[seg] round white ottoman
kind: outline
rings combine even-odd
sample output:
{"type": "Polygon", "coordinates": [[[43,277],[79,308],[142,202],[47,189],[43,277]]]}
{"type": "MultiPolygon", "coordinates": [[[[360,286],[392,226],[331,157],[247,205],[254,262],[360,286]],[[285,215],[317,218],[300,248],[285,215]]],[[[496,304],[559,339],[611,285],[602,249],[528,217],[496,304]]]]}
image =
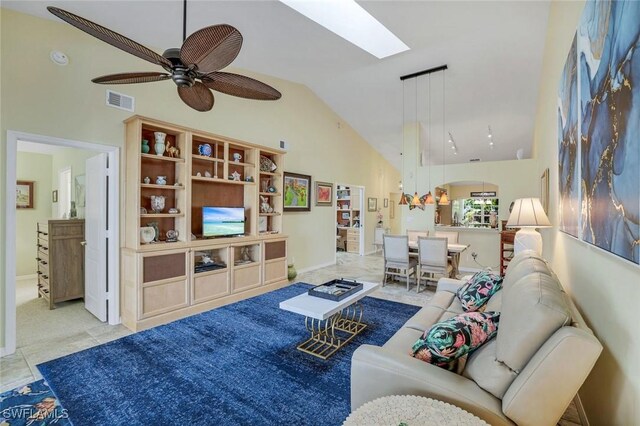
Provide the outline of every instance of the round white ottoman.
{"type": "Polygon", "coordinates": [[[486,422],[458,407],[441,401],[419,396],[408,395],[383,397],[366,403],[349,415],[342,426],[434,426],[449,425],[472,426],[481,425],[490,426],[486,422]]]}

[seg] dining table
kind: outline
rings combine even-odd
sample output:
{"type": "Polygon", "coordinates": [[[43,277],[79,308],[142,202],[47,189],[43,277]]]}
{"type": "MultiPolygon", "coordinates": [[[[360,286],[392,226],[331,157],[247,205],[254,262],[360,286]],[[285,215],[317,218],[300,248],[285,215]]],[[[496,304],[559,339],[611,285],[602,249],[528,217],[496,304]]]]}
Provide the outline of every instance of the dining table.
{"type": "MultiPolygon", "coordinates": [[[[452,243],[448,243],[447,246],[448,253],[451,259],[452,270],[450,277],[453,278],[457,278],[459,271],[459,264],[460,254],[466,250],[470,245],[468,244],[452,243]]],[[[418,257],[418,241],[409,241],[408,245],[409,247],[409,255],[413,257],[418,257]]]]}

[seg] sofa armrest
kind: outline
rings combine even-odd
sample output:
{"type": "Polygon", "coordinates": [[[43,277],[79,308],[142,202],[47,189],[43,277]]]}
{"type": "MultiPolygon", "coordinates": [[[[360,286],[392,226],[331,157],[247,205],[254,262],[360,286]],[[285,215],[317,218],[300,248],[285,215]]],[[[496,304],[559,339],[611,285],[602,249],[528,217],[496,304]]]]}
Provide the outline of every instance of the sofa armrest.
{"type": "Polygon", "coordinates": [[[466,282],[462,280],[453,279],[449,278],[439,278],[436,291],[446,291],[455,294],[458,289],[466,282]]]}
{"type": "Polygon", "coordinates": [[[396,395],[416,395],[428,397],[453,404],[483,419],[493,425],[514,425],[503,413],[501,401],[482,389],[472,380],[422,361],[405,354],[385,348],[369,345],[362,345],[353,353],[351,369],[351,409],[355,410],[365,403],[383,396],[396,395]]]}

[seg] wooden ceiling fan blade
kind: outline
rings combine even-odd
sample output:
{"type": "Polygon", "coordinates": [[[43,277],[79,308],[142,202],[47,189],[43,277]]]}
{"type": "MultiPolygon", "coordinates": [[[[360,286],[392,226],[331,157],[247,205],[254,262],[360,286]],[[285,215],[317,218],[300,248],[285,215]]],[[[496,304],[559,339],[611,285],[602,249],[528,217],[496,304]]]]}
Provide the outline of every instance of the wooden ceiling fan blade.
{"type": "Polygon", "coordinates": [[[209,88],[229,95],[250,99],[259,100],[276,100],[281,98],[281,93],[273,87],[254,79],[241,75],[231,73],[219,72],[214,72],[202,77],[204,85],[209,88]]]}
{"type": "Polygon", "coordinates": [[[197,111],[204,112],[211,110],[214,104],[214,97],[212,92],[201,82],[197,82],[191,87],[178,87],[178,93],[183,102],[197,111]]]}
{"type": "Polygon", "coordinates": [[[241,48],[243,39],[241,34],[235,27],[225,24],[206,27],[195,32],[188,37],[184,42],[180,51],[180,56],[183,63],[188,66],[193,65],[197,65],[197,71],[201,74],[205,74],[220,70],[230,64],[237,56],[241,48]]]}
{"type": "Polygon", "coordinates": [[[136,73],[121,73],[102,76],[92,79],[92,82],[100,84],[124,84],[143,83],[159,81],[170,79],[172,75],[158,72],[138,72],[136,73]]]}
{"type": "Polygon", "coordinates": [[[85,32],[111,45],[140,58],[155,64],[170,68],[172,65],[170,61],[144,46],[107,28],[67,11],[55,7],[49,6],[48,11],[64,21],[85,32]]]}

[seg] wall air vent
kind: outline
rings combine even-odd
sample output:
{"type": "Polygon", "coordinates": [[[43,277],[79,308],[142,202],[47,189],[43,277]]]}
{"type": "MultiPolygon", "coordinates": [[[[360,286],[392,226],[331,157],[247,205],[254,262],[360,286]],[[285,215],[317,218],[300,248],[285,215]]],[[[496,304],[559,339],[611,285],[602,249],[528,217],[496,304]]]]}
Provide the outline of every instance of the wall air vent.
{"type": "Polygon", "coordinates": [[[472,162],[479,162],[481,161],[480,158],[473,158],[468,161],[472,162]]]}
{"type": "Polygon", "coordinates": [[[135,101],[134,97],[115,92],[110,90],[106,90],[106,105],[127,111],[134,112],[135,101]]]}

